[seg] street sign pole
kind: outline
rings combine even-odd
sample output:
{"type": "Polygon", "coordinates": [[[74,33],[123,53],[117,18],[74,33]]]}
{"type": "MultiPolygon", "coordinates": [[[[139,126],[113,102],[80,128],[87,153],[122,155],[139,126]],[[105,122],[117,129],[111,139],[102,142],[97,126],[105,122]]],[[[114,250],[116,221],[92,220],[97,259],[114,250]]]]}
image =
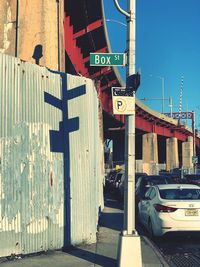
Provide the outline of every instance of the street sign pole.
{"type": "MultiPolygon", "coordinates": [[[[141,245],[140,238],[137,233],[135,227],[135,96],[133,100],[134,111],[132,115],[126,115],[125,118],[125,176],[124,209],[124,226],[119,238],[118,257],[118,267],[142,267],[141,245]]],[[[127,20],[127,58],[126,81],[126,88],[129,88],[131,86],[130,81],[130,77],[135,74],[135,21],[136,5],[135,0],[128,0],[128,12],[124,11],[119,5],[118,0],[114,0],[116,6],[118,10],[126,16],[127,20]]]]}

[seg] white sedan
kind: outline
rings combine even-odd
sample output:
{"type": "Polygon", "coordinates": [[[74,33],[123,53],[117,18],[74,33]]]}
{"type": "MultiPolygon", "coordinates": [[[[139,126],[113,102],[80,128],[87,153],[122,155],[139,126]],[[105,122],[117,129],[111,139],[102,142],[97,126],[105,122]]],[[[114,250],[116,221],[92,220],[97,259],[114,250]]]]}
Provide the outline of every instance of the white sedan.
{"type": "Polygon", "coordinates": [[[161,236],[168,232],[189,231],[200,231],[200,187],[195,185],[185,184],[165,184],[163,185],[159,185],[151,186],[146,193],[142,200],[138,203],[139,213],[139,217],[140,221],[147,229],[152,237],[155,236],[161,236]]]}

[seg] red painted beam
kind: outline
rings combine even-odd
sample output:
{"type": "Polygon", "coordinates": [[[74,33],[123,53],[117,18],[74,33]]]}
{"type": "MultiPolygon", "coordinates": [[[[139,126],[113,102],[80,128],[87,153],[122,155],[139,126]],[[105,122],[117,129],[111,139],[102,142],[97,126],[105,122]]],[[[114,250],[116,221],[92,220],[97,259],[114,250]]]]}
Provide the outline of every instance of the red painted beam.
{"type": "Polygon", "coordinates": [[[83,29],[78,32],[74,33],[73,38],[75,39],[80,37],[92,31],[97,29],[98,28],[103,26],[103,20],[101,19],[98,20],[88,25],[83,29]]]}
{"type": "Polygon", "coordinates": [[[89,78],[94,79],[102,75],[104,75],[109,74],[112,70],[112,68],[110,67],[103,67],[105,68],[101,68],[100,71],[97,72],[92,75],[89,76],[91,77],[89,78]]]}
{"type": "Polygon", "coordinates": [[[153,126],[151,122],[147,121],[143,118],[138,116],[136,116],[135,123],[135,127],[138,129],[142,130],[146,132],[153,132],[153,126]]]}
{"type": "Polygon", "coordinates": [[[162,136],[169,137],[175,137],[179,140],[184,141],[186,141],[189,134],[181,131],[181,129],[177,128],[175,129],[171,128],[167,128],[160,125],[155,125],[157,124],[148,121],[141,117],[137,116],[136,117],[136,128],[144,131],[147,132],[155,133],[162,136]]]}
{"type": "MultiPolygon", "coordinates": [[[[95,53],[107,53],[108,52],[108,48],[106,47],[104,47],[100,49],[95,51],[95,53]]],[[[85,63],[88,62],[90,60],[90,56],[86,57],[83,59],[84,64],[85,63]]]]}
{"type": "Polygon", "coordinates": [[[107,89],[107,90],[111,89],[109,88],[112,87],[112,86],[117,84],[119,82],[117,81],[119,80],[115,79],[109,82],[104,86],[101,86],[101,90],[103,91],[107,89]]]}
{"type": "Polygon", "coordinates": [[[84,66],[83,61],[83,56],[81,52],[80,48],[78,48],[76,44],[76,40],[73,39],[73,26],[70,25],[70,18],[69,16],[65,16],[64,19],[64,37],[66,53],[67,53],[77,73],[79,73],[84,76],[88,77],[88,69],[84,66]]]}

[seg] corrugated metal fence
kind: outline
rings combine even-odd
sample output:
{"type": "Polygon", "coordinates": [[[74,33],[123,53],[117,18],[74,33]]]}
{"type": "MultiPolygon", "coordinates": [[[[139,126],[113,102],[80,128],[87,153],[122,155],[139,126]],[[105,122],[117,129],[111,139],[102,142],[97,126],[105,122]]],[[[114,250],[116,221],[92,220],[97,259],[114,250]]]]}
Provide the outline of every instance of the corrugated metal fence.
{"type": "Polygon", "coordinates": [[[0,54],[0,183],[0,241],[0,257],[15,254],[24,254],[37,252],[50,249],[58,249],[68,245],[85,242],[89,243],[95,241],[99,207],[103,208],[103,190],[102,186],[104,175],[103,162],[103,148],[101,132],[99,121],[99,104],[95,88],[91,80],[62,73],[55,73],[39,66],[23,62],[18,59],[4,54],[0,54]]]}

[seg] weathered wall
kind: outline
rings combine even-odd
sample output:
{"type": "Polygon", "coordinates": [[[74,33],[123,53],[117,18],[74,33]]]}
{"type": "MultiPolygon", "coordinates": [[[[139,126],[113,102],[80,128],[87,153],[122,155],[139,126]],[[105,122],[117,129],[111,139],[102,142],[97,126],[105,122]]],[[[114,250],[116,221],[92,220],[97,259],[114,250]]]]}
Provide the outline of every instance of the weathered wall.
{"type": "Polygon", "coordinates": [[[95,241],[99,207],[103,208],[103,179],[104,179],[102,134],[99,125],[99,104],[96,91],[92,81],[84,78],[67,75],[63,73],[54,73],[42,67],[29,63],[25,63],[20,60],[4,54],[0,54],[0,119],[1,123],[0,132],[0,239],[5,241],[0,243],[0,256],[7,256],[11,254],[23,254],[37,252],[42,250],[57,249],[67,245],[85,242],[89,243],[95,241]]]}
{"type": "Polygon", "coordinates": [[[52,1],[46,0],[0,0],[0,52],[19,57],[20,59],[34,63],[51,68],[51,69],[65,71],[64,60],[65,56],[63,36],[64,34],[63,28],[64,6],[64,0],[57,1],[55,0],[52,1]]]}
{"type": "Polygon", "coordinates": [[[68,75],[67,84],[68,90],[72,91],[76,88],[85,88],[85,95],[71,99],[68,104],[68,114],[69,118],[79,118],[79,130],[71,132],[69,135],[70,151],[70,170],[69,174],[71,179],[71,215],[71,239],[73,244],[83,243],[81,242],[91,243],[96,241],[96,229],[98,218],[98,209],[103,209],[104,205],[102,188],[103,190],[104,174],[104,159],[102,117],[101,116],[102,112],[99,106],[99,101],[92,80],[80,77],[68,75]]]}
{"type": "Polygon", "coordinates": [[[11,55],[15,55],[15,46],[16,28],[16,9],[17,5],[16,4],[17,0],[13,1],[14,0],[7,1],[3,0],[1,1],[0,2],[0,15],[1,13],[0,20],[0,52],[2,53],[6,53],[11,55]]]}
{"type": "Polygon", "coordinates": [[[1,158],[0,185],[0,239],[5,241],[0,243],[0,256],[7,256],[12,254],[23,254],[35,252],[43,250],[55,249],[63,246],[64,215],[63,202],[63,161],[61,155],[50,152],[49,133],[50,125],[41,123],[20,123],[13,126],[11,137],[5,137],[0,139],[0,154],[1,158]]]}

